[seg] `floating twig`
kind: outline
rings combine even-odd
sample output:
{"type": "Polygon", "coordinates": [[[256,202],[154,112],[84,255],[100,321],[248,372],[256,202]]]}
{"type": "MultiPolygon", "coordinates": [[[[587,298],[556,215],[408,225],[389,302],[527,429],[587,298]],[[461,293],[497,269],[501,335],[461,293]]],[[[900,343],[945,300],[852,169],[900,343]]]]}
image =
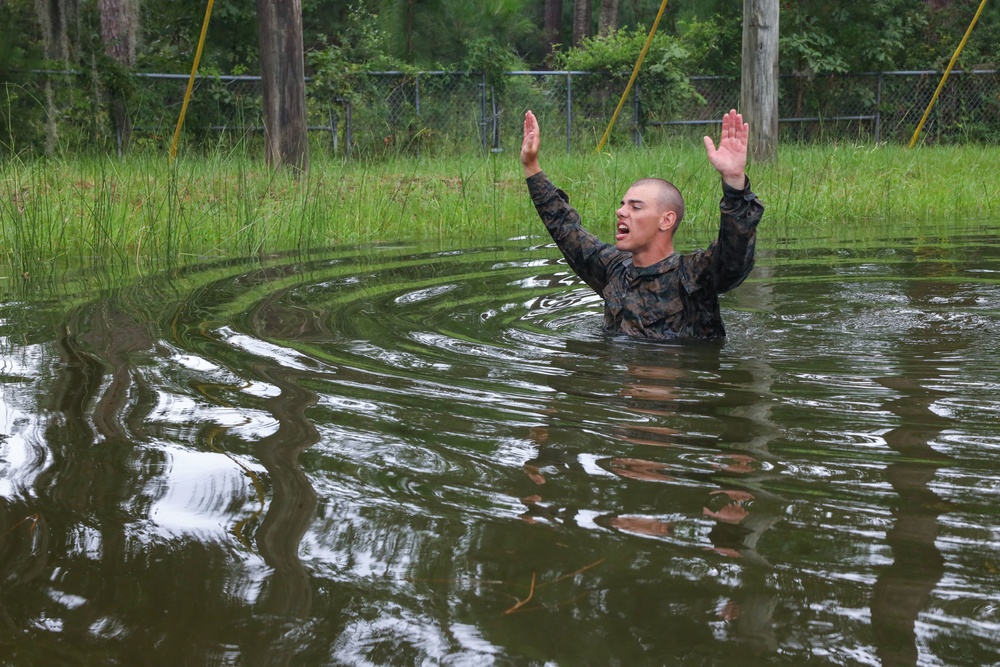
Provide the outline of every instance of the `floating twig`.
{"type": "Polygon", "coordinates": [[[31,522],[29,533],[33,539],[37,525],[41,518],[39,514],[37,513],[25,517],[12,526],[0,536],[3,537],[11,533],[20,526],[26,522],[31,522]]]}
{"type": "Polygon", "coordinates": [[[503,613],[510,614],[517,610],[531,600],[533,596],[535,585],[535,580],[536,576],[534,572],[532,575],[531,582],[528,595],[524,600],[520,600],[514,605],[503,613]]]}
{"type": "Polygon", "coordinates": [[[560,576],[551,582],[549,583],[556,583],[562,580],[573,577],[602,563],[608,558],[604,557],[588,565],[582,567],[575,571],[560,576]]]}

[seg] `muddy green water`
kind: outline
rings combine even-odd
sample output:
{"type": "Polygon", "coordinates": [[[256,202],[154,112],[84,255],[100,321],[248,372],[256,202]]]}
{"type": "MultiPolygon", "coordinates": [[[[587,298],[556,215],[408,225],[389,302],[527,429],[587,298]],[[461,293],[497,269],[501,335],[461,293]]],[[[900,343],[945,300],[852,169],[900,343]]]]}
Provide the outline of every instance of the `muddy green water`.
{"type": "Polygon", "coordinates": [[[602,336],[600,302],[539,238],[457,250],[387,247],[200,265],[104,290],[98,275],[74,283],[7,277],[0,326],[0,665],[986,665],[1000,663],[1000,241],[979,226],[940,237],[762,247],[753,276],[722,303],[730,335],[725,344],[651,344],[602,336]]]}

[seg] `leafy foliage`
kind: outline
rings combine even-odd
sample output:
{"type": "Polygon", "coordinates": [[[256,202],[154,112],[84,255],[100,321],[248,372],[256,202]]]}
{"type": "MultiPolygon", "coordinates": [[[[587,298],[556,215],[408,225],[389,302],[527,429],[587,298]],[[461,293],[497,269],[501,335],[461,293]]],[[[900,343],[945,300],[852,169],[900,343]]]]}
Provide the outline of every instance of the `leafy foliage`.
{"type": "MultiPolygon", "coordinates": [[[[144,44],[138,55],[137,67],[141,70],[163,72],[190,71],[205,16],[205,0],[171,0],[167,2],[143,2],[142,24],[144,31],[144,44]]],[[[228,74],[241,67],[257,71],[258,41],[255,4],[236,0],[215,0],[201,60],[202,66],[228,74]]]]}
{"type": "Polygon", "coordinates": [[[818,0],[805,0],[798,2],[784,2],[781,7],[780,24],[780,67],[783,72],[821,74],[899,69],[915,66],[925,68],[931,66],[926,59],[923,30],[926,20],[924,5],[906,0],[871,0],[861,3],[831,3],[818,0]],[[921,58],[913,59],[914,53],[921,53],[921,58]],[[913,60],[923,60],[923,65],[913,60]]]}
{"type": "MultiPolygon", "coordinates": [[[[956,0],[944,6],[929,8],[923,36],[928,45],[938,45],[937,49],[927,49],[922,51],[930,67],[942,69],[947,65],[969,27],[980,5],[980,0],[956,0]]],[[[997,45],[1000,41],[1000,4],[988,0],[957,61],[957,67],[965,69],[993,69],[999,65],[997,45]]]]}
{"type": "Polygon", "coordinates": [[[739,76],[741,65],[742,39],[742,27],[740,22],[717,14],[705,19],[682,20],[678,22],[678,37],[688,52],[688,71],[692,74],[707,74],[723,76],[739,76]]]}
{"type": "Polygon", "coordinates": [[[517,53],[535,50],[540,42],[540,28],[532,18],[531,2],[527,0],[479,0],[475,2],[455,2],[451,0],[383,0],[371,3],[386,23],[393,38],[389,44],[392,56],[416,66],[425,67],[435,63],[447,63],[454,66],[465,61],[470,55],[470,47],[487,38],[502,46],[505,51],[517,53]]]}
{"type": "MultiPolygon", "coordinates": [[[[561,68],[596,73],[604,76],[584,77],[581,82],[585,92],[604,91],[605,96],[622,90],[640,55],[648,36],[643,31],[623,29],[611,32],[606,36],[586,39],[580,46],[556,54],[556,61],[561,68]]],[[[651,42],[642,64],[638,81],[642,87],[643,117],[668,118],[681,105],[701,98],[689,81],[686,72],[691,53],[676,38],[658,32],[651,42]]]]}
{"type": "Polygon", "coordinates": [[[310,95],[327,99],[334,97],[350,98],[364,81],[364,73],[369,71],[402,69],[406,66],[388,54],[389,35],[384,31],[373,15],[360,6],[352,6],[349,11],[347,22],[335,41],[324,35],[318,36],[321,44],[306,53],[306,62],[311,80],[310,95]]]}
{"type": "Polygon", "coordinates": [[[493,87],[498,93],[502,93],[509,79],[506,75],[507,72],[526,68],[525,63],[493,37],[482,37],[469,44],[467,53],[463,61],[463,67],[466,71],[484,74],[487,84],[493,87]]]}

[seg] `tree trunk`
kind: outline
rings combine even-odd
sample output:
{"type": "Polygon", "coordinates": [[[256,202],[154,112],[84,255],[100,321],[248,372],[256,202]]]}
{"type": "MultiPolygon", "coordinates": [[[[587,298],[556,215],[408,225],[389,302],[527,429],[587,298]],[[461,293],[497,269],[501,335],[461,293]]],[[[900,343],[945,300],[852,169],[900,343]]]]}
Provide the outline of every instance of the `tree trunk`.
{"type": "MultiPolygon", "coordinates": [[[[68,31],[68,20],[66,3],[62,0],[36,0],[35,5],[36,13],[41,29],[43,41],[43,51],[45,59],[52,61],[61,60],[66,70],[72,69],[69,62],[68,31]]],[[[56,106],[52,79],[45,78],[43,91],[46,112],[45,133],[45,155],[54,155],[58,142],[58,127],[57,120],[58,110],[56,106]]],[[[0,2],[0,8],[5,3],[0,2]]]]}
{"type": "Polygon", "coordinates": [[[133,0],[99,0],[99,5],[101,28],[101,34],[105,47],[105,53],[118,62],[130,66],[134,65],[135,59],[136,38],[138,27],[138,12],[133,0]]]}
{"type": "Polygon", "coordinates": [[[415,13],[414,0],[407,0],[406,5],[406,21],[405,25],[406,37],[406,49],[405,58],[407,63],[413,63],[413,48],[414,16],[415,13]]]}
{"type": "Polygon", "coordinates": [[[560,42],[562,27],[562,0],[545,0],[544,7],[543,37],[545,44],[545,51],[546,61],[548,61],[554,51],[554,46],[560,42]]]}
{"type": "MultiPolygon", "coordinates": [[[[98,0],[101,35],[107,55],[128,70],[134,67],[139,19],[137,0],[98,0]]],[[[129,144],[131,132],[131,120],[129,116],[126,101],[124,84],[117,89],[109,90],[112,120],[117,142],[119,154],[123,153],[129,144]]]]}
{"type": "Polygon", "coordinates": [[[591,0],[574,0],[573,19],[573,46],[579,46],[582,41],[591,36],[591,0]]]}
{"type": "Polygon", "coordinates": [[[280,169],[285,164],[301,172],[307,172],[309,167],[305,97],[304,64],[301,0],[257,0],[266,152],[267,165],[280,169]]]}
{"type": "Polygon", "coordinates": [[[742,113],[750,128],[750,157],[755,161],[770,161],[777,158],[778,130],[778,64],[779,0],[744,0],[741,100],[742,113]]]}
{"type": "Polygon", "coordinates": [[[598,28],[598,35],[605,36],[614,31],[618,28],[619,10],[620,0],[601,0],[598,28]]]}

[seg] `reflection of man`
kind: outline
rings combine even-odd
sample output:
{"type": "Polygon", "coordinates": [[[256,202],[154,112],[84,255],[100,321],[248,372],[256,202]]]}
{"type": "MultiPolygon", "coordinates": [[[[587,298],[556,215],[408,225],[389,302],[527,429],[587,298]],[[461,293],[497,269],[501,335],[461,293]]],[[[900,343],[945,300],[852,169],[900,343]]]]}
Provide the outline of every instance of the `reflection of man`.
{"type": "Polygon", "coordinates": [[[748,491],[728,488],[723,488],[710,492],[708,501],[703,509],[703,515],[714,520],[715,523],[709,535],[713,551],[725,556],[744,559],[762,565],[769,565],[768,561],[758,552],[757,545],[759,540],[767,530],[782,519],[775,497],[762,498],[748,491]]]}
{"type": "Polygon", "coordinates": [[[530,193],[538,213],[573,270],[605,300],[604,329],[609,332],[656,339],[681,338],[719,338],[725,335],[717,296],[741,284],[753,267],[756,229],[764,208],[751,190],[745,171],[749,130],[734,109],[723,117],[721,138],[717,149],[709,136],[704,139],[709,160],[722,177],[721,223],[718,238],[706,249],[683,255],[674,252],[673,237],[684,215],[684,201],[677,187],[663,179],[647,178],[637,181],[626,193],[617,212],[616,243],[610,246],[582,228],[578,212],[569,205],[568,196],[549,181],[537,162],[540,143],[538,121],[530,110],[525,115],[521,159],[530,193]]]}

